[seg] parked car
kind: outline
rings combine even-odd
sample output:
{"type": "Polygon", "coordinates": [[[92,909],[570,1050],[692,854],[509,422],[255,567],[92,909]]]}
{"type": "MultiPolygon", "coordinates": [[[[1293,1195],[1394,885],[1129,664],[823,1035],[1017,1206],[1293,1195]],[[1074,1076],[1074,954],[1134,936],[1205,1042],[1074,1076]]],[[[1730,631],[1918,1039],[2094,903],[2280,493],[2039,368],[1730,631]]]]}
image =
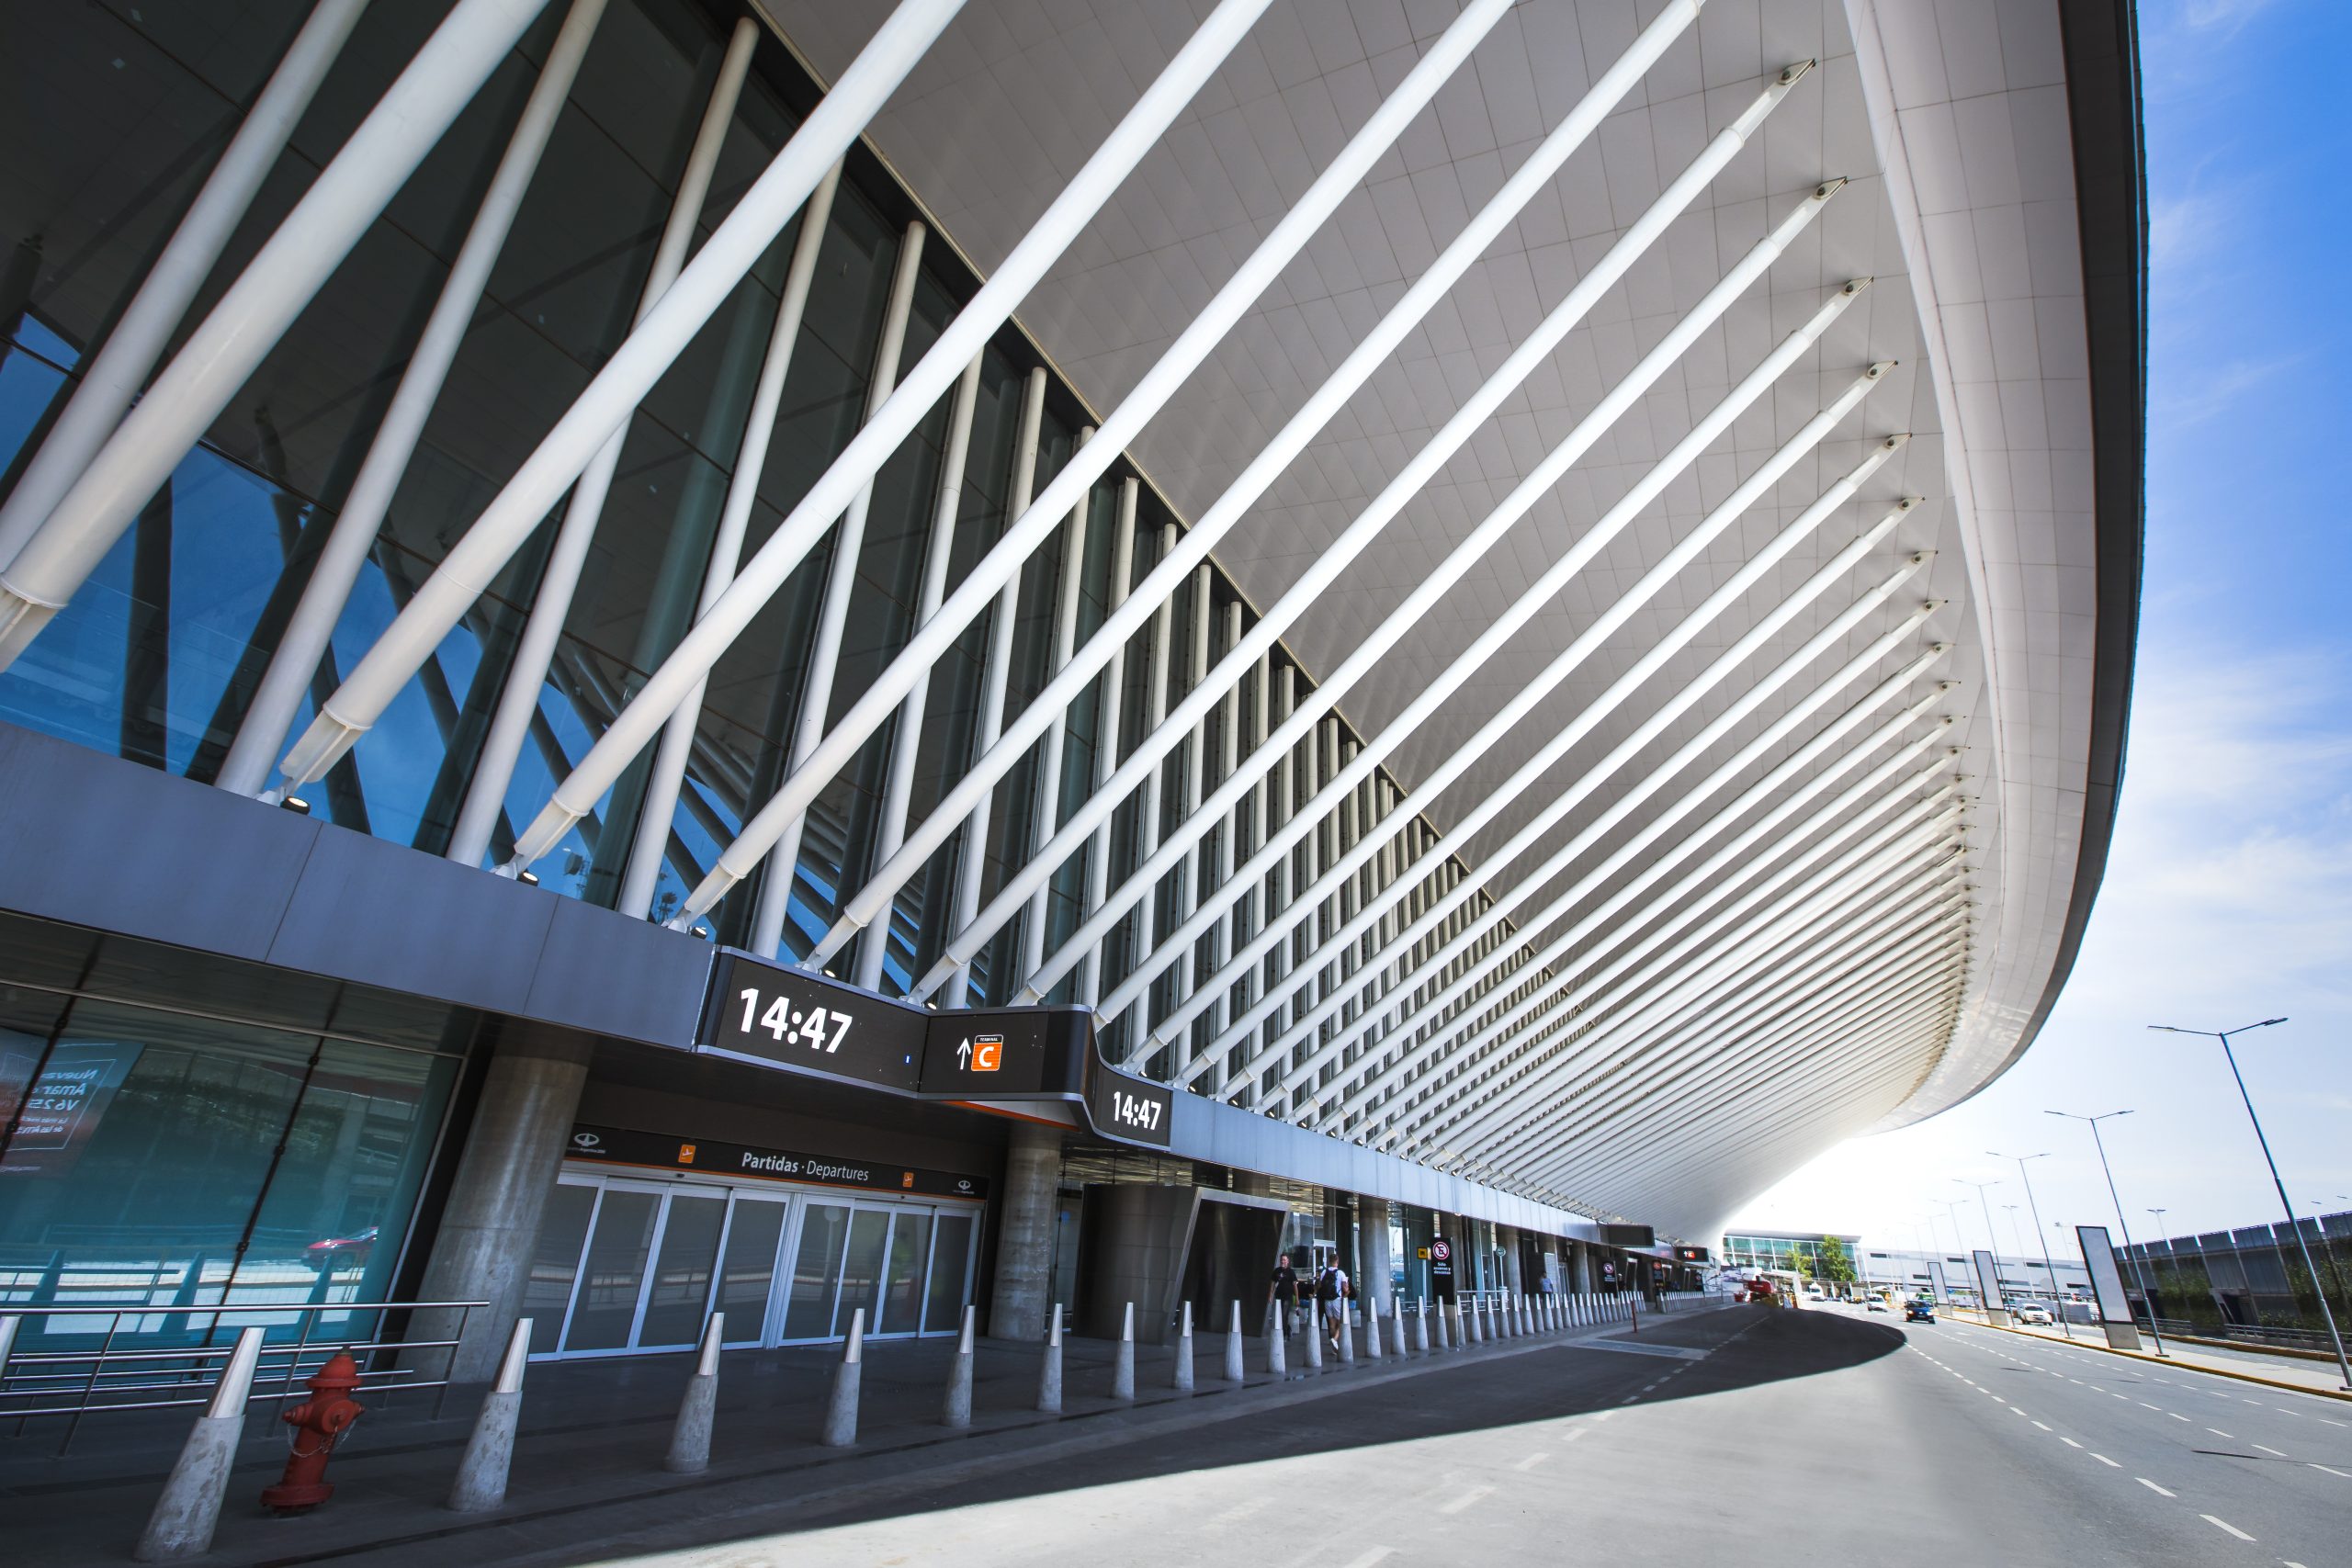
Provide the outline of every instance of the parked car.
{"type": "Polygon", "coordinates": [[[368,1261],[379,1235],[379,1227],[371,1226],[350,1235],[329,1237],[309,1244],[305,1249],[306,1259],[311,1266],[322,1270],[351,1267],[364,1267],[368,1261]]]}
{"type": "Polygon", "coordinates": [[[1907,1301],[1905,1305],[1905,1321],[1932,1324],[1936,1321],[1933,1302],[1922,1299],[1907,1301]]]}
{"type": "Polygon", "coordinates": [[[1867,1299],[1865,1310],[1869,1313],[1888,1313],[1890,1308],[1884,1300],[1875,1295],[1867,1299]]]}
{"type": "Polygon", "coordinates": [[[2037,1303],[2027,1303],[2016,1308],[2016,1315],[2019,1323],[2027,1325],[2050,1325],[2054,1322],[2049,1308],[2037,1303]]]}

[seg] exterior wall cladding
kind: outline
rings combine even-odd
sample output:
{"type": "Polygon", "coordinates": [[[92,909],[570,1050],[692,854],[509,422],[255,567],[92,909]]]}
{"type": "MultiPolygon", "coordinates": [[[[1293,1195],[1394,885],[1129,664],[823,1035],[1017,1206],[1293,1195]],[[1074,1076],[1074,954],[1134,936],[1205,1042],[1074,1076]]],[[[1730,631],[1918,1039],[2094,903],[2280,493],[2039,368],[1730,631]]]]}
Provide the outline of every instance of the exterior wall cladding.
{"type": "MultiPolygon", "coordinates": [[[[1147,604],[1136,591],[1204,521],[1181,515],[1124,451],[1071,494],[997,586],[998,547],[1064,475],[1086,475],[1095,412],[1009,316],[842,499],[825,488],[861,431],[890,418],[890,393],[982,297],[955,235],[938,232],[872,143],[843,131],[741,274],[545,496],[514,500],[571,420],[691,293],[786,155],[858,79],[829,88],[766,21],[703,0],[13,6],[0,24],[25,134],[0,158],[0,1293],[141,1290],[177,1303],[481,1293],[512,1316],[520,1277],[489,1280],[454,1241],[529,1254],[546,1192],[502,1211],[478,1167],[485,1129],[503,1128],[546,1156],[538,1181],[584,1237],[605,1179],[560,1162],[572,1124],[636,1108],[678,1123],[629,1131],[935,1168],[995,1185],[985,1220],[927,1209],[909,1323],[960,1310],[949,1236],[986,1299],[1012,1170],[1001,1121],[933,1107],[898,1111],[838,1087],[771,1117],[779,1075],[687,1059],[718,947],[807,964],[893,1001],[1094,1008],[1103,1060],[1178,1087],[1160,1163],[1072,1136],[1061,1179],[1170,1181],[1261,1196],[1283,1182],[1300,1239],[1414,1265],[1414,1244],[1456,1227],[1472,1264],[1598,1281],[1643,1227],[1546,1179],[1487,1089],[1517,1095],[1556,1066],[1580,1005],[1542,1019],[1568,987],[1419,805],[1377,737],[1323,713],[1252,774],[1268,737],[1317,703],[1317,677],[1272,635],[1281,623],[1204,558],[1147,604]],[[479,88],[348,233],[314,239],[315,285],[292,280],[274,237],[323,220],[317,190],[398,163],[369,111],[390,94],[479,88]],[[285,284],[284,330],[216,398],[185,376],[219,321],[274,309],[256,279],[285,284]],[[666,675],[753,562],[788,566],[678,705],[666,675]],[[140,429],[163,463],[74,567],[58,520],[105,513],[140,429]],[[1475,1075],[1412,1054],[1426,1022],[1512,1028],[1475,1075]],[[944,601],[989,584],[910,687],[888,686],[944,601]],[[379,681],[355,731],[273,790],[278,761],[346,723],[350,692],[379,681]],[[494,514],[517,541],[428,626],[494,514]],[[1126,606],[1135,627],[1074,692],[1054,681],[1126,606]],[[662,694],[676,710],[609,769],[601,744],[662,694]],[[1195,698],[1190,732],[1132,781],[1120,766],[1195,698]],[[837,754],[823,749],[881,689],[889,705],[837,754]],[[1269,644],[1238,682],[1210,671],[1264,630],[1269,644]],[[1202,807],[1227,780],[1255,779],[1220,813],[1202,807]],[[1091,802],[1116,807],[1042,853],[1091,802]]],[[[1949,1040],[1967,955],[1961,889],[1940,869],[1864,1018],[1949,1040]]],[[[1909,760],[1928,756],[1927,610],[1841,622],[1909,760]]],[[[2100,735],[2119,773],[2137,536],[2120,613],[2101,615],[2100,735]]],[[[2083,863],[2052,989],[2088,908],[2112,790],[2092,778],[2083,863]]],[[[678,1198],[642,1203],[653,1234],[755,1235],[678,1198]]],[[[1956,812],[1905,795],[1899,848],[1959,846],[1956,812]]],[[[773,1251],[815,1213],[743,1209],[773,1251]]],[[[835,1247],[900,1247],[842,1213],[835,1247]]]]}

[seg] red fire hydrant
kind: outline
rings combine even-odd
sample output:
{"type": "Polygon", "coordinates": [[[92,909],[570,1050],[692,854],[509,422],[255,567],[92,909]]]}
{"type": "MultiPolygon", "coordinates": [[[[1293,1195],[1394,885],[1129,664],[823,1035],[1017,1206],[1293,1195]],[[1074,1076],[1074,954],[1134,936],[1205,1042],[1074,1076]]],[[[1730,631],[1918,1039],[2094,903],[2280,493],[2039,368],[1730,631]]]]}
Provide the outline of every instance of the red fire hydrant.
{"type": "Polygon", "coordinates": [[[301,1513],[328,1500],[335,1488],[322,1479],[329,1458],[339,1438],[364,1412],[364,1407],[347,1396],[362,1381],[355,1361],[347,1352],[338,1352],[307,1383],[314,1397],[283,1413],[281,1419],[292,1427],[289,1458],[279,1483],[263,1490],[261,1504],[281,1514],[301,1513]]]}

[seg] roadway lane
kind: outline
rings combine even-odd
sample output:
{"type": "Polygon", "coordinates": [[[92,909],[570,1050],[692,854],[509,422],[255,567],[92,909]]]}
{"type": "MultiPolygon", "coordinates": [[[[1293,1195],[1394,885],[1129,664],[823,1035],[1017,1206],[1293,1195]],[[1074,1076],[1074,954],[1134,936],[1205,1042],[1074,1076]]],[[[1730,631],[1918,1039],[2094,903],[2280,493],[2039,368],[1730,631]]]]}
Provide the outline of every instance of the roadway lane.
{"type": "Polygon", "coordinates": [[[2276,1391],[2185,1368],[2173,1368],[1947,1320],[1910,1331],[1911,1349],[2010,1419],[2009,1429],[2022,1446],[2051,1448],[2050,1460],[2110,1472],[2108,1479],[2144,1488],[2143,1506],[2184,1511],[2225,1539],[2259,1547],[2268,1561],[2312,1564],[2346,1561],[2352,1505],[2352,1405],[2311,1395],[2276,1391]]]}
{"type": "Polygon", "coordinates": [[[650,1568],[755,1568],[774,1564],[1177,1565],[1270,1556],[1307,1568],[1371,1568],[1383,1562],[1702,1562],[1814,1568],[1823,1562],[1935,1558],[2109,1568],[2163,1563],[2352,1565],[2352,1470],[2332,1411],[2222,1409],[2208,1390],[2185,1412],[2064,1365],[2029,1367],[2006,1337],[1945,1324],[1905,1331],[1857,1314],[1731,1309],[1646,1324],[1637,1344],[1547,1346],[1515,1355],[1441,1362],[1430,1374],[1286,1405],[1238,1404],[1233,1416],[1025,1465],[1017,1454],[828,1505],[713,1498],[695,1517],[612,1530],[593,1557],[573,1550],[507,1561],[627,1561],[650,1568]]]}

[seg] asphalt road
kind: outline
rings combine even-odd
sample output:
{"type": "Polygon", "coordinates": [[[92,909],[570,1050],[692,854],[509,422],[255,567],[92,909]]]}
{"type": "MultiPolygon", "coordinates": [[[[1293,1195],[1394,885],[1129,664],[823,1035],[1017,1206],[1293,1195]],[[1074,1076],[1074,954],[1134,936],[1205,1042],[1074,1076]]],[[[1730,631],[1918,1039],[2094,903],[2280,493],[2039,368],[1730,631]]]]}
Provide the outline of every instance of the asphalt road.
{"type": "Polygon", "coordinates": [[[1737,1562],[1743,1566],[1863,1561],[1956,1561],[2098,1568],[2176,1564],[2352,1564],[2352,1407],[1951,1324],[1901,1328],[1858,1313],[1739,1309],[1646,1323],[1637,1344],[1550,1346],[1316,1399],[1030,1461],[1012,1453],[827,1509],[736,1500],[682,1518],[618,1521],[593,1551],[579,1545],[523,1560],[741,1568],[768,1564],[1182,1564],[1270,1560],[1309,1568],[1370,1568],[1378,1563],[1737,1562]]]}

